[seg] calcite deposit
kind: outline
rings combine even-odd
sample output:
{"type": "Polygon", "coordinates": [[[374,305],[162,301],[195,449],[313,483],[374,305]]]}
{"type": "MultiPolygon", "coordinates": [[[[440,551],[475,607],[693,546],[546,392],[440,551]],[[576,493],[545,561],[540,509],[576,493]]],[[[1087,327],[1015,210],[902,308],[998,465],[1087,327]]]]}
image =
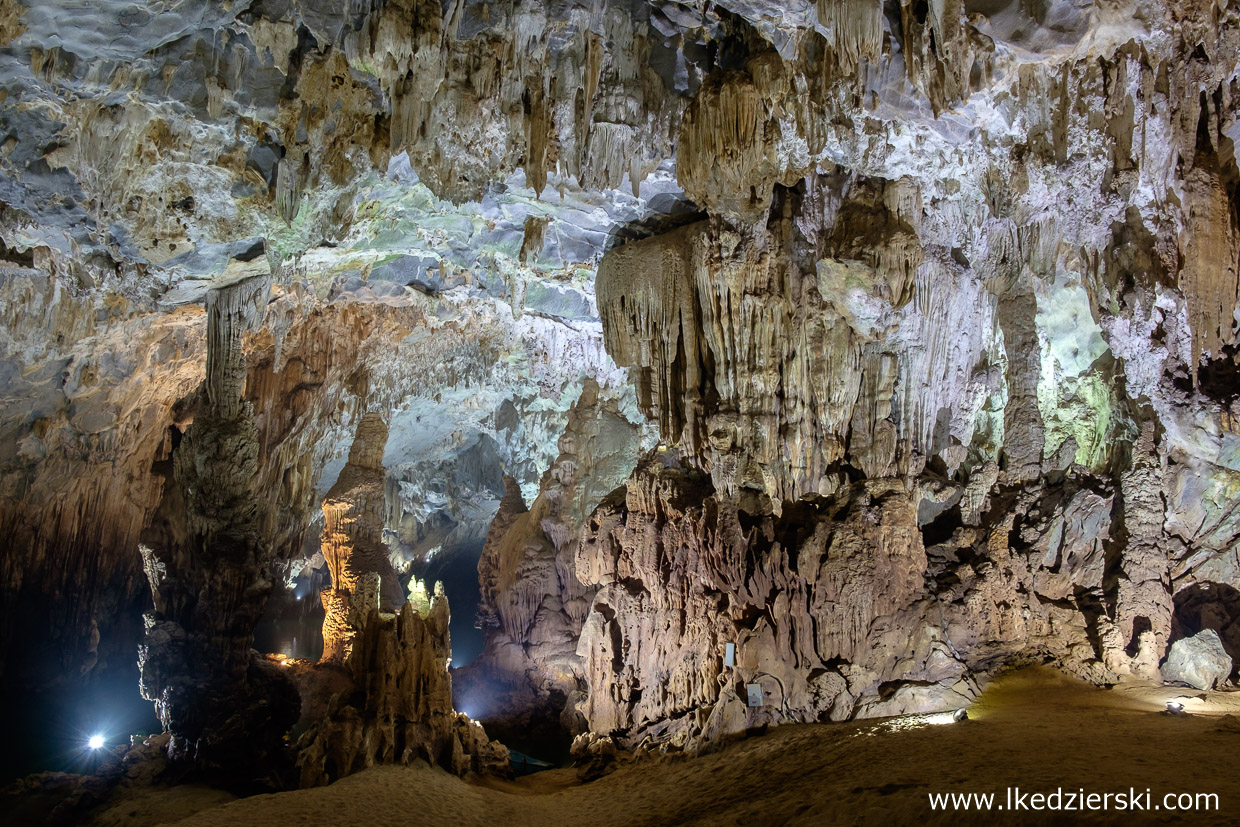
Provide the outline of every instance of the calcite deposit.
{"type": "Polygon", "coordinates": [[[378,764],[425,761],[463,775],[469,772],[505,772],[509,763],[507,749],[489,739],[480,725],[454,710],[449,664],[452,660],[449,604],[438,582],[429,596],[426,584],[413,578],[407,600],[382,538],[385,510],[385,471],[381,460],[389,438],[389,427],[380,415],[370,412],[360,418],[346,464],[322,504],[325,525],[321,551],[330,573],[330,587],[322,592],[324,650],[318,667],[308,670],[299,664],[294,674],[303,697],[328,696],[325,711],[307,718],[308,728],[298,741],[297,768],[301,787],[321,785],[378,764]]]}
{"type": "Polygon", "coordinates": [[[388,426],[378,414],[368,413],[359,422],[347,463],[323,502],[324,526],[322,549],[331,580],[331,587],[320,594],[326,614],[323,623],[324,661],[343,661],[351,654],[354,638],[362,627],[369,612],[374,608],[393,613],[404,601],[404,594],[382,538],[385,503],[385,476],[382,457],[388,438],[388,426]]]}
{"type": "Polygon", "coordinates": [[[1213,1],[654,0],[254,2],[0,1],[0,378],[0,678],[27,688],[94,681],[141,652],[143,693],[158,705],[174,760],[255,781],[271,755],[315,785],[377,763],[428,759],[461,773],[503,765],[503,753],[458,708],[511,733],[537,729],[594,757],[642,747],[699,750],[764,725],[956,709],[1007,666],[1043,662],[1098,684],[1182,679],[1191,651],[1224,686],[1240,661],[1240,95],[1240,8],[1213,1]],[[256,627],[291,612],[305,628],[324,629],[323,663],[284,668],[253,650],[256,627]],[[480,659],[450,674],[447,596],[484,634],[480,659]],[[307,670],[349,684],[334,701],[307,690],[302,740],[287,739],[307,670]],[[414,575],[452,562],[467,571],[438,596],[414,575]]]}
{"type": "Polygon", "coordinates": [[[447,670],[451,656],[448,601],[439,593],[427,606],[410,599],[396,615],[381,612],[373,604],[353,638],[345,666],[353,687],[334,694],[324,716],[312,724],[297,742],[299,786],[319,786],[378,764],[408,764],[418,759],[462,775],[471,772],[507,773],[509,763],[508,749],[488,738],[482,726],[452,708],[452,680],[447,670]]]}
{"type": "Polygon", "coordinates": [[[558,441],[560,454],[543,477],[538,495],[527,509],[515,480],[506,477],[507,492],[492,523],[478,565],[481,593],[477,624],[484,632],[486,647],[479,660],[462,671],[466,690],[460,693],[463,703],[477,714],[530,727],[532,719],[552,717],[553,726],[578,735],[577,708],[587,687],[585,670],[578,654],[579,636],[595,590],[577,569],[577,546],[589,515],[612,488],[622,483],[637,460],[641,440],[640,429],[615,409],[615,400],[601,396],[598,385],[590,379],[571,410],[566,428],[558,441]]]}
{"type": "Polygon", "coordinates": [[[153,703],[165,730],[170,733],[169,755],[219,773],[250,774],[255,780],[278,770],[282,735],[298,718],[299,698],[291,683],[273,667],[252,657],[252,634],[273,585],[268,577],[273,553],[260,528],[266,504],[255,496],[259,446],[253,407],[242,395],[247,370],[242,340],[266,301],[269,285],[266,275],[250,275],[211,290],[206,297],[207,359],[200,404],[192,422],[171,450],[171,478],[165,482],[165,495],[140,548],[155,607],[145,618],[146,633],[139,650],[142,694],[153,703]]]}

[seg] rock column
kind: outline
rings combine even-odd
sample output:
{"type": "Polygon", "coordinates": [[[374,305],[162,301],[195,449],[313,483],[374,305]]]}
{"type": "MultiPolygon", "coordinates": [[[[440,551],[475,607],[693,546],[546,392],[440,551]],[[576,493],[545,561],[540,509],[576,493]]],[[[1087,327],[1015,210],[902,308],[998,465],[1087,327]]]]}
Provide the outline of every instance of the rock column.
{"type": "Polygon", "coordinates": [[[270,287],[267,276],[253,276],[210,290],[206,301],[208,354],[205,380],[194,421],[171,450],[171,478],[165,484],[165,495],[141,546],[155,608],[146,617],[146,634],[139,653],[142,695],[153,702],[165,729],[171,733],[169,752],[173,758],[192,762],[198,769],[248,783],[279,780],[270,776],[279,764],[283,735],[298,717],[299,699],[290,682],[273,666],[252,656],[253,633],[272,587],[267,570],[273,554],[259,527],[266,504],[254,487],[260,453],[251,404],[243,398],[246,376],[243,334],[261,320],[270,287]]]}
{"type": "Polygon", "coordinates": [[[359,421],[348,462],[321,505],[326,524],[322,537],[322,551],[332,579],[332,587],[321,594],[326,613],[324,621],[324,661],[343,662],[351,650],[353,640],[371,610],[380,608],[388,612],[395,611],[405,600],[382,538],[385,505],[383,456],[390,430],[379,414],[370,413],[359,421]]]}

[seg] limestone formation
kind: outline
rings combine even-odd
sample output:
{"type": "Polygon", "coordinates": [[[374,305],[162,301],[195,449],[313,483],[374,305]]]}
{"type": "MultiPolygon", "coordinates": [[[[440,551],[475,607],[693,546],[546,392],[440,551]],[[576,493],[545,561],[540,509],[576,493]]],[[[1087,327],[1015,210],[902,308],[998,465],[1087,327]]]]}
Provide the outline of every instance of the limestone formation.
{"type": "MultiPolygon", "coordinates": [[[[428,596],[426,584],[414,578],[409,581],[407,600],[382,538],[386,510],[383,456],[389,437],[388,425],[379,414],[367,413],[358,422],[348,461],[322,503],[325,525],[321,548],[332,582],[321,595],[325,616],[323,622],[323,654],[318,669],[344,669],[348,687],[334,692],[323,716],[310,720],[309,728],[299,741],[297,761],[301,787],[321,785],[377,764],[408,763],[418,759],[443,766],[460,775],[473,771],[505,771],[508,751],[488,738],[480,725],[453,709],[449,607],[441,584],[435,584],[433,596],[428,596]]],[[[302,692],[316,693],[317,675],[301,675],[302,692]]]]}
{"type": "Polygon", "coordinates": [[[0,678],[26,689],[95,681],[142,647],[143,689],[162,713],[173,758],[270,784],[298,705],[285,676],[308,670],[355,687],[332,705],[310,691],[300,778],[318,784],[379,761],[433,760],[461,773],[503,756],[453,710],[445,599],[427,597],[409,577],[416,567],[478,561],[485,654],[456,677],[462,711],[484,696],[515,731],[539,721],[580,736],[579,751],[602,759],[638,745],[696,750],[757,726],[953,708],[1004,667],[1039,660],[1096,683],[1169,678],[1168,658],[1211,631],[1234,666],[1240,650],[1240,165],[1240,8],[1224,1],[950,0],[657,0],[95,3],[0,1],[0,520],[0,678]],[[323,612],[291,613],[325,634],[325,663],[284,668],[251,652],[255,626],[331,582],[323,612]]]}
{"type": "Polygon", "coordinates": [[[527,510],[516,483],[507,477],[507,492],[494,519],[478,566],[482,598],[477,621],[487,645],[479,661],[463,670],[459,692],[474,714],[511,721],[551,707],[555,719],[566,704],[571,725],[573,700],[585,689],[585,673],[577,654],[578,638],[594,592],[578,578],[575,552],[589,514],[606,494],[625,479],[637,460],[640,430],[615,409],[615,398],[601,395],[596,382],[588,381],[569,415],[568,425],[558,441],[560,454],[543,478],[538,496],[527,510]]]}
{"type": "Polygon", "coordinates": [[[385,505],[385,474],[382,460],[388,437],[388,426],[379,415],[371,413],[360,418],[347,463],[323,502],[324,525],[322,551],[331,579],[331,587],[320,595],[326,612],[323,624],[324,660],[340,662],[348,657],[355,637],[372,611],[395,612],[404,601],[405,596],[382,539],[385,505]]]}
{"type": "Polygon", "coordinates": [[[1062,514],[1063,504],[1031,503],[1021,507],[1024,538],[1018,551],[1010,547],[1011,518],[990,534],[960,528],[946,543],[925,547],[914,500],[899,483],[876,481],[850,485],[831,497],[800,503],[778,516],[747,513],[715,490],[700,472],[651,458],[594,513],[576,564],[583,581],[599,588],[579,644],[591,690],[584,710],[592,731],[634,747],[648,737],[697,750],[711,740],[769,722],[839,720],[853,716],[928,711],[964,705],[977,689],[972,676],[1011,658],[1052,658],[1068,669],[1097,678],[1107,674],[1090,642],[1085,595],[1102,590],[1103,562],[1099,538],[1108,528],[1089,523],[1106,504],[1085,488],[1072,500],[1070,523],[1034,521],[1037,513],[1062,514]],[[747,706],[746,686],[760,683],[766,700],[760,708],[747,706]],[[1063,590],[1058,579],[1068,572],[1080,586],[1063,590]],[[734,666],[725,662],[728,644],[736,646],[734,666]]]}
{"type": "Polygon", "coordinates": [[[139,653],[142,693],[154,703],[163,726],[171,735],[169,756],[193,763],[213,773],[256,781],[279,771],[283,733],[297,720],[298,701],[291,683],[273,667],[251,657],[253,633],[270,590],[271,549],[261,532],[260,510],[266,507],[253,487],[258,471],[259,442],[252,405],[243,397],[247,371],[241,338],[258,319],[270,286],[264,276],[251,276],[213,289],[207,296],[207,366],[200,409],[171,455],[172,475],[155,522],[144,539],[143,560],[154,601],[154,611],[146,616],[146,635],[139,653]]]}
{"type": "Polygon", "coordinates": [[[1171,645],[1167,658],[1162,667],[1162,674],[1167,680],[1182,683],[1200,690],[1210,690],[1227,680],[1232,671],[1232,660],[1227,654],[1217,633],[1211,629],[1207,629],[1190,638],[1184,638],[1171,645]]]}
{"type": "Polygon", "coordinates": [[[452,709],[452,680],[447,669],[451,658],[448,602],[438,593],[425,613],[411,600],[395,616],[373,609],[354,638],[345,665],[355,689],[335,695],[325,717],[313,724],[298,741],[298,765],[301,787],[322,785],[378,764],[407,764],[420,759],[462,775],[471,772],[506,772],[508,767],[508,750],[488,738],[480,725],[452,709]]]}
{"type": "Polygon", "coordinates": [[[918,197],[906,184],[858,180],[851,176],[824,176],[807,180],[804,192],[779,190],[769,225],[746,230],[705,222],[612,250],[602,263],[597,286],[607,346],[618,364],[634,368],[639,402],[659,424],[664,438],[682,445],[691,462],[711,474],[714,486],[734,498],[764,491],[775,507],[808,495],[829,496],[843,481],[839,465],[843,460],[872,477],[917,475],[927,459],[950,447],[952,436],[967,442],[974,424],[962,422],[958,433],[928,427],[912,413],[963,407],[972,391],[968,380],[987,360],[995,311],[981,288],[947,266],[921,268],[924,255],[905,217],[918,197]],[[951,312],[971,329],[968,334],[930,314],[955,304],[951,312]],[[953,297],[943,278],[962,281],[953,297]],[[816,263],[816,273],[802,270],[806,262],[816,263]]]}

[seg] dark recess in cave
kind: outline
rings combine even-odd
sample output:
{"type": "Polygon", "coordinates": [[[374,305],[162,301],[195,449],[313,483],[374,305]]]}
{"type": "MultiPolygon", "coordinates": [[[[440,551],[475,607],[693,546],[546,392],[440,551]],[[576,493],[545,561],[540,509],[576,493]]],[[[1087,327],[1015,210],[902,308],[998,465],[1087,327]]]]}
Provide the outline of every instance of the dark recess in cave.
{"type": "Polygon", "coordinates": [[[91,735],[101,734],[109,745],[127,744],[130,735],[159,733],[162,729],[150,702],[141,697],[138,687],[138,671],[135,656],[113,664],[84,680],[71,681],[53,688],[35,689],[6,682],[0,693],[0,702],[4,709],[22,711],[10,716],[6,728],[5,749],[0,750],[0,788],[12,779],[36,772],[91,772],[100,757],[86,747],[91,735]]]}
{"type": "Polygon", "coordinates": [[[451,610],[450,632],[451,638],[453,666],[458,667],[471,663],[481,654],[483,643],[482,632],[473,625],[481,598],[478,577],[478,564],[483,545],[482,538],[441,550],[428,561],[414,563],[412,569],[413,575],[427,582],[428,590],[436,580],[442,582],[451,610]]]}
{"type": "MultiPolygon", "coordinates": [[[[1226,407],[1240,397],[1240,349],[1235,345],[1224,345],[1218,355],[1211,359],[1203,358],[1198,368],[1198,379],[1197,391],[1226,407]]],[[[1176,375],[1173,380],[1175,385],[1179,390],[1189,393],[1193,392],[1192,379],[1186,375],[1176,375]]]]}

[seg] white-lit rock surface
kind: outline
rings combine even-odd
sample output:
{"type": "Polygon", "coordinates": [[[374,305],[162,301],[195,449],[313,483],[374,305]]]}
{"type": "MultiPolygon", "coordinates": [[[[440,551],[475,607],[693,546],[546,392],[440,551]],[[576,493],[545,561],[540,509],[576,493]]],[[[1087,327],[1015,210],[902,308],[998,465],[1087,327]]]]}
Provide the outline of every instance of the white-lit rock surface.
{"type": "Polygon", "coordinates": [[[1192,637],[1181,639],[1171,645],[1167,658],[1162,667],[1162,675],[1167,680],[1186,684],[1197,689],[1209,690],[1226,681],[1232,673],[1233,661],[1227,654],[1217,632],[1208,628],[1192,637]]]}

